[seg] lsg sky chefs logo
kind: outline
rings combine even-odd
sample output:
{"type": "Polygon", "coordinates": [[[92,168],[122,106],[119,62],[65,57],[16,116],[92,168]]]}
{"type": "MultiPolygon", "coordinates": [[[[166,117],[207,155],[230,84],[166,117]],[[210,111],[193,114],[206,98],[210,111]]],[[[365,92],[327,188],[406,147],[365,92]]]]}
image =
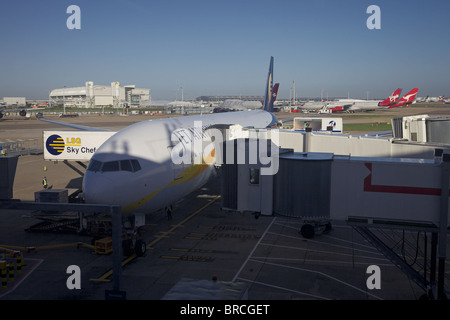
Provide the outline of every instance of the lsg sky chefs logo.
{"type": "Polygon", "coordinates": [[[95,147],[92,152],[92,150],[84,147],[80,148],[81,146],[81,137],[66,137],[65,141],[60,135],[54,134],[47,138],[46,143],[46,148],[48,152],[52,155],[56,156],[60,154],[65,150],[69,153],[75,153],[73,154],[84,153],[92,153],[95,151],[95,147]]]}
{"type": "Polygon", "coordinates": [[[46,148],[49,153],[53,155],[58,155],[62,153],[64,151],[65,147],[65,143],[62,137],[58,135],[54,134],[56,135],[52,135],[47,139],[46,144],[46,148]]]}

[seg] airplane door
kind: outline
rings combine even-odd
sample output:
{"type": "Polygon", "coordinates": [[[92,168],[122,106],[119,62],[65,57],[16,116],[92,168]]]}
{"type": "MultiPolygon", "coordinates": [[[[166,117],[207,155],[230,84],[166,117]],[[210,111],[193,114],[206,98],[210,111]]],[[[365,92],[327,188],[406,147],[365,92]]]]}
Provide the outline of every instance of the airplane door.
{"type": "Polygon", "coordinates": [[[173,142],[173,145],[168,148],[170,152],[171,156],[171,163],[173,171],[173,179],[178,180],[183,178],[183,173],[190,163],[191,159],[191,155],[190,153],[192,142],[189,132],[185,129],[180,129],[173,132],[178,141],[173,142]]]}

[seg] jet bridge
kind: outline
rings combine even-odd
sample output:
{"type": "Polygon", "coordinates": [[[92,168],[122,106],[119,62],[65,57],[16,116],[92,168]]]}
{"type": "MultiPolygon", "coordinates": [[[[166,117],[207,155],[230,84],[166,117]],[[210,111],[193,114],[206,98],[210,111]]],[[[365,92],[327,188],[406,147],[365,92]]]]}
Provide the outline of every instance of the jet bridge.
{"type": "MultiPolygon", "coordinates": [[[[228,163],[222,166],[222,208],[228,210],[245,211],[263,215],[280,215],[299,219],[302,225],[299,231],[305,238],[311,238],[320,231],[330,231],[331,225],[327,221],[344,221],[353,226],[415,281],[432,297],[445,297],[444,282],[447,248],[447,234],[449,226],[449,209],[448,205],[449,187],[450,154],[442,154],[442,149],[437,149],[435,159],[391,158],[338,156],[331,153],[299,153],[280,149],[278,153],[271,154],[279,160],[279,170],[272,176],[264,176],[256,177],[264,166],[258,161],[254,163],[228,163]],[[396,232],[419,232],[432,235],[431,253],[426,250],[428,237],[420,247],[420,253],[425,262],[417,270],[402,262],[403,247],[399,252],[395,246],[397,241],[387,241],[370,232],[387,229],[396,232]],[[436,289],[433,282],[436,263],[436,254],[438,254],[439,266],[438,288],[436,289]]],[[[419,250],[419,235],[416,244],[419,250]]],[[[240,142],[231,141],[235,146],[240,142]]]]}

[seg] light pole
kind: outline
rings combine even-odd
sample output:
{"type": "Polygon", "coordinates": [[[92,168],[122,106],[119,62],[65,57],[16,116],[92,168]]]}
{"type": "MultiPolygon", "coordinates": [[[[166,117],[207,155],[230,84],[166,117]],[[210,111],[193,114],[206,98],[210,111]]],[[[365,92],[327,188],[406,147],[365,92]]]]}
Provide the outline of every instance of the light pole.
{"type": "Polygon", "coordinates": [[[66,86],[63,86],[64,90],[63,88],[63,113],[65,116],[65,90],[66,86]]]}

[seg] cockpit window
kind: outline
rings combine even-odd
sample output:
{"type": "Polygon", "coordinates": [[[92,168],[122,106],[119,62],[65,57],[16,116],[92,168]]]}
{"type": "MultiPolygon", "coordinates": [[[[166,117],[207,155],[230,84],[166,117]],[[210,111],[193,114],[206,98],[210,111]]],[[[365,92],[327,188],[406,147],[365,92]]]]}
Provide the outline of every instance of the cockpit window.
{"type": "Polygon", "coordinates": [[[97,171],[103,172],[126,171],[131,172],[135,172],[141,170],[141,167],[139,161],[135,159],[128,160],[112,161],[105,162],[101,162],[97,160],[91,160],[87,169],[88,171],[99,172],[97,171]]]}
{"type": "Polygon", "coordinates": [[[96,172],[101,170],[102,162],[96,160],[92,160],[89,165],[87,170],[96,172]]]}
{"type": "Polygon", "coordinates": [[[111,162],[107,162],[103,163],[103,166],[101,171],[104,172],[119,171],[119,162],[117,161],[109,161],[111,162]]]}
{"type": "Polygon", "coordinates": [[[133,165],[134,172],[141,170],[141,167],[139,161],[135,159],[132,159],[131,161],[132,167],[133,165]]]}
{"type": "Polygon", "coordinates": [[[131,165],[130,160],[122,160],[121,162],[120,160],[120,165],[121,171],[126,171],[133,172],[133,169],[131,165]]]}

